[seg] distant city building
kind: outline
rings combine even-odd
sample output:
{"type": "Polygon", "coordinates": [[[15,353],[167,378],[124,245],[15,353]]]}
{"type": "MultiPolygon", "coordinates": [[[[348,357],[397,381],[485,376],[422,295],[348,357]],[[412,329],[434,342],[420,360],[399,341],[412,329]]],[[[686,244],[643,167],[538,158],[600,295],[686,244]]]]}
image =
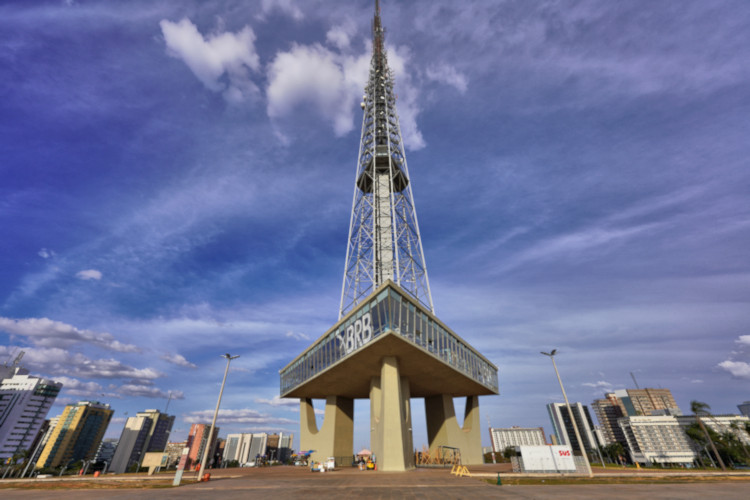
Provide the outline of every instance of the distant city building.
{"type": "Polygon", "coordinates": [[[63,384],[51,380],[30,376],[28,370],[15,365],[20,359],[20,355],[12,366],[0,366],[0,460],[5,461],[16,453],[20,453],[26,450],[33,452],[33,444],[37,439],[47,415],[63,384]]]}
{"type": "Polygon", "coordinates": [[[618,422],[626,439],[627,448],[634,462],[645,463],[678,464],[691,465],[696,457],[692,444],[679,423],[677,418],[673,416],[629,416],[620,418],[618,422]]]}
{"type": "MultiPolygon", "coordinates": [[[[188,469],[200,467],[200,465],[207,442],[210,424],[192,424],[189,433],[186,445],[189,449],[187,461],[185,468],[188,469]]],[[[217,439],[219,428],[214,426],[212,444],[212,450],[208,453],[211,458],[215,453],[218,441],[217,439]]],[[[211,464],[207,463],[207,467],[211,464]]]]}
{"type": "MultiPolygon", "coordinates": [[[[549,403],[547,407],[554,432],[560,445],[569,445],[573,450],[574,454],[581,454],[581,447],[576,438],[574,429],[567,406],[563,403],[549,403]]],[[[596,440],[593,430],[593,423],[587,406],[583,405],[580,402],[571,404],[571,408],[583,442],[584,448],[590,453],[596,453],[599,445],[596,440]]]]}
{"type": "Polygon", "coordinates": [[[605,443],[611,443],[618,442],[624,446],[628,444],[621,428],[618,424],[618,420],[623,417],[632,416],[669,415],[677,416],[683,415],[669,389],[661,389],[648,388],[644,389],[623,389],[605,394],[605,398],[596,400],[591,404],[600,424],[605,443]]]}
{"type": "Polygon", "coordinates": [[[223,459],[224,462],[234,461],[238,461],[240,465],[255,461],[258,456],[265,456],[268,442],[268,434],[264,433],[235,433],[227,436],[223,459]]]}
{"type": "Polygon", "coordinates": [[[547,445],[543,429],[542,427],[527,428],[517,427],[509,428],[490,428],[490,432],[493,451],[501,453],[508,447],[525,446],[538,446],[547,445]]]}
{"type": "Polygon", "coordinates": [[[741,414],[745,416],[750,417],[750,401],[747,401],[743,403],[739,405],[738,406],[738,410],[739,408],[741,414]]]}
{"type": "Polygon", "coordinates": [[[36,464],[36,468],[42,468],[64,466],[79,460],[89,460],[93,459],[98,449],[103,436],[111,419],[113,412],[108,404],[104,404],[97,402],[83,401],[73,405],[68,405],[64,410],[46,443],[36,464]]]}
{"type": "Polygon", "coordinates": [[[166,452],[168,456],[167,467],[171,467],[176,465],[179,461],[187,444],[187,441],[183,441],[181,442],[169,442],[166,448],[166,452]]]}
{"type": "Polygon", "coordinates": [[[154,408],[143,412],[138,412],[135,417],[128,418],[122,433],[109,470],[116,473],[125,473],[132,464],[140,464],[145,453],[164,451],[175,417],[160,412],[154,408]]]}
{"type": "Polygon", "coordinates": [[[112,459],[114,455],[118,442],[118,438],[104,438],[101,442],[95,456],[94,461],[101,463],[106,462],[108,465],[112,463],[112,459]]]}
{"type": "Polygon", "coordinates": [[[277,434],[270,434],[267,439],[266,452],[260,455],[267,457],[270,460],[277,460],[281,462],[288,460],[291,456],[293,441],[293,434],[288,434],[281,433],[277,434]]]}

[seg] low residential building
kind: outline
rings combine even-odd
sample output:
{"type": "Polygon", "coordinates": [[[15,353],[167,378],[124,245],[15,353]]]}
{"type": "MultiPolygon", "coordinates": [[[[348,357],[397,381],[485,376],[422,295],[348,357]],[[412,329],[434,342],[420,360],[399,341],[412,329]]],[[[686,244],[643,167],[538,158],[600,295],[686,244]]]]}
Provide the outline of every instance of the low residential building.
{"type": "Polygon", "coordinates": [[[503,453],[506,448],[520,446],[536,446],[547,445],[545,435],[542,427],[524,428],[515,426],[510,428],[490,428],[490,433],[492,444],[492,451],[499,453],[503,453]]]}
{"type": "Polygon", "coordinates": [[[176,466],[180,459],[187,444],[187,441],[183,441],[181,442],[169,442],[166,448],[166,452],[168,456],[167,463],[167,468],[176,466]]]}
{"type": "Polygon", "coordinates": [[[627,447],[633,462],[643,463],[678,464],[691,465],[696,457],[692,444],[675,416],[631,416],[620,418],[618,422],[626,439],[627,447]]]}
{"type": "MultiPolygon", "coordinates": [[[[734,435],[746,446],[750,446],[750,434],[748,434],[746,426],[750,423],[750,418],[743,415],[708,415],[700,418],[705,426],[718,434],[730,433],[734,435]]],[[[697,422],[694,415],[678,416],[677,420],[684,429],[697,422]]]]}

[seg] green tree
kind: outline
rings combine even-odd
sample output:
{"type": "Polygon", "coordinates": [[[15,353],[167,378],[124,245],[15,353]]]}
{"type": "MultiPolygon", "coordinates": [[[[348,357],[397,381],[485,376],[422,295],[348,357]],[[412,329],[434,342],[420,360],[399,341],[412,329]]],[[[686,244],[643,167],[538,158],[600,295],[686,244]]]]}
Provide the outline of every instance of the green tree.
{"type": "Polygon", "coordinates": [[[625,456],[625,452],[624,448],[620,442],[614,442],[603,447],[602,452],[611,462],[615,463],[619,463],[619,458],[625,456]]]}
{"type": "Polygon", "coordinates": [[[702,417],[705,416],[710,416],[710,406],[706,403],[705,403],[694,400],[691,403],[691,410],[695,416],[697,422],[704,434],[713,452],[723,471],[726,472],[726,467],[720,455],[717,450],[713,440],[711,438],[703,422],[702,417]]]}

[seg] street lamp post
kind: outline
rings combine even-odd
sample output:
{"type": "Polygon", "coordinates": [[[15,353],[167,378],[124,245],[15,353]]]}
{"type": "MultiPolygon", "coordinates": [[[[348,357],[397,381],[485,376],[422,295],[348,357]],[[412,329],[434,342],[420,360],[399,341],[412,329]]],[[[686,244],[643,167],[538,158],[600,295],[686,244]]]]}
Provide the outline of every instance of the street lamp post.
{"type": "Polygon", "coordinates": [[[207,439],[199,472],[199,481],[203,476],[205,467],[212,442],[213,434],[213,430],[215,426],[222,397],[224,388],[228,373],[229,365],[232,360],[238,358],[240,355],[232,356],[228,353],[221,356],[227,359],[227,363],[221,387],[219,396],[207,439]]]}
{"type": "Polygon", "coordinates": [[[553,349],[550,353],[542,352],[540,353],[549,357],[552,361],[555,372],[561,388],[562,392],[569,414],[574,429],[575,435],[581,449],[581,454],[584,460],[587,472],[590,478],[594,476],[591,468],[577,424],[569,402],[554,359],[556,353],[556,349],[553,349]]]}

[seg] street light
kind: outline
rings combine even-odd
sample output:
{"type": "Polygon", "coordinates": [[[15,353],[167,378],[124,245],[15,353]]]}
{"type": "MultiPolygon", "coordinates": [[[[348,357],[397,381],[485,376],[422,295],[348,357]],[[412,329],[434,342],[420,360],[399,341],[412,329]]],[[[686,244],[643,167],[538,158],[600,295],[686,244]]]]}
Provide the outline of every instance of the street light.
{"type": "Polygon", "coordinates": [[[540,353],[551,358],[558,381],[560,385],[565,402],[569,412],[569,416],[572,422],[576,438],[579,444],[589,477],[593,477],[592,471],[579,431],[578,427],[569,402],[555,362],[554,357],[557,351],[554,348],[550,353],[542,352],[540,353]]]}
{"type": "Polygon", "coordinates": [[[203,476],[210,448],[213,435],[213,430],[216,422],[224,388],[228,373],[229,365],[232,360],[238,358],[240,355],[232,356],[228,353],[221,356],[227,359],[227,363],[216,407],[206,443],[206,448],[205,448],[198,476],[200,480],[203,476]]]}

